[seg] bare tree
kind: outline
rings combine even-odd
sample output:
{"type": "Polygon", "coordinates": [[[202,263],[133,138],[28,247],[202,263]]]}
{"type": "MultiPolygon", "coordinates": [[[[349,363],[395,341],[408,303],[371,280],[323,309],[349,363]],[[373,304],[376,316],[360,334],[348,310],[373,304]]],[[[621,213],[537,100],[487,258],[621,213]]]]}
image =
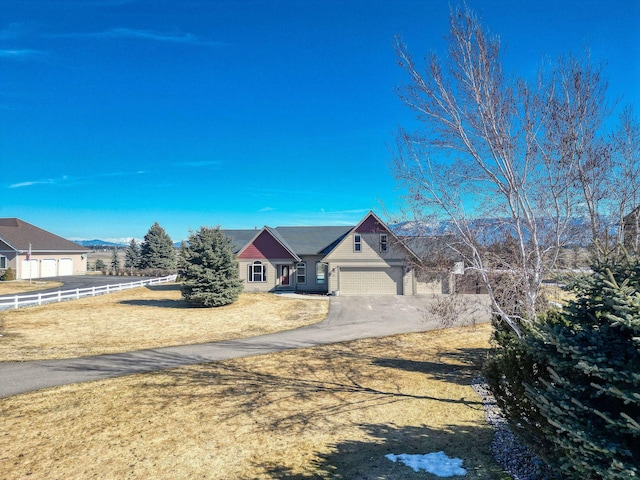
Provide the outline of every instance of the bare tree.
{"type": "Polygon", "coordinates": [[[601,238],[605,229],[602,219],[604,207],[613,201],[606,186],[600,183],[603,177],[621,173],[614,166],[615,152],[603,129],[611,110],[605,101],[607,85],[602,78],[600,67],[591,66],[589,57],[582,61],[572,57],[558,61],[551,69],[544,68],[533,85],[520,78],[509,79],[503,74],[500,38],[485,31],[477,16],[465,7],[451,11],[447,54],[443,59],[433,53],[426,58],[424,71],[418,66],[401,40],[397,38],[396,51],[399,64],[409,75],[411,82],[399,91],[400,98],[417,114],[421,126],[417,131],[399,130],[394,174],[406,189],[408,201],[416,218],[446,217],[454,226],[458,241],[455,247],[465,260],[466,268],[474,270],[486,287],[491,298],[493,313],[508,323],[519,334],[518,321],[535,318],[541,306],[540,289],[542,282],[556,263],[561,250],[577,240],[576,218],[583,216],[589,220],[591,238],[601,238]],[[511,243],[508,249],[488,248],[507,239],[511,243]]]}

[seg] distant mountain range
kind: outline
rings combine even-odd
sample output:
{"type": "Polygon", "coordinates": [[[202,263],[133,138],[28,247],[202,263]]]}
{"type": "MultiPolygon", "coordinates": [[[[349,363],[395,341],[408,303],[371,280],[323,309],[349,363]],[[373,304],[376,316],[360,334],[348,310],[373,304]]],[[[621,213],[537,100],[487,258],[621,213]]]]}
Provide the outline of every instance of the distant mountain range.
{"type": "Polygon", "coordinates": [[[127,245],[127,243],[117,243],[96,239],[91,240],[73,240],[73,242],[82,246],[87,247],[106,247],[108,248],[123,247],[127,245]]]}
{"type": "MultiPolygon", "coordinates": [[[[126,248],[129,244],[130,240],[124,241],[114,242],[97,239],[91,240],[70,240],[75,243],[84,247],[91,248],[126,248]]],[[[181,242],[175,242],[174,247],[178,248],[181,246],[181,242]]],[[[136,240],[140,246],[142,241],[136,239],[136,240]]]]}

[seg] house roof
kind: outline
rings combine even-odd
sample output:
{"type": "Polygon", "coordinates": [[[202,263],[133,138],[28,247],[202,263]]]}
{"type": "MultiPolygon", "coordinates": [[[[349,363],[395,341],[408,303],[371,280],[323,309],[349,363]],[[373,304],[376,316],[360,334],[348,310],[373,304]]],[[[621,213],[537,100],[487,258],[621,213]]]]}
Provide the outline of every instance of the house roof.
{"type": "Polygon", "coordinates": [[[272,235],[286,248],[296,255],[324,255],[333,249],[339,242],[343,238],[355,227],[352,226],[294,226],[290,227],[266,227],[261,230],[249,229],[251,230],[221,230],[224,234],[231,238],[235,254],[241,250],[264,230],[268,231],[272,235]]]}
{"type": "Polygon", "coordinates": [[[11,249],[21,252],[25,252],[29,250],[29,244],[32,252],[86,252],[90,250],[75,243],[28,223],[17,218],[0,218],[0,240],[7,244],[11,249]]]}
{"type": "Polygon", "coordinates": [[[354,227],[352,226],[302,226],[298,227],[278,227],[275,229],[278,233],[298,255],[327,255],[354,227]]]}
{"type": "Polygon", "coordinates": [[[410,254],[419,260],[419,256],[414,252],[411,243],[416,246],[417,242],[403,242],[373,212],[369,212],[358,225],[350,226],[296,226],[264,227],[259,230],[222,230],[227,236],[231,238],[235,253],[239,253],[249,246],[261,233],[266,231],[297,259],[302,255],[315,255],[326,256],[352,231],[361,232],[376,232],[389,233],[397,243],[402,244],[410,254]]]}

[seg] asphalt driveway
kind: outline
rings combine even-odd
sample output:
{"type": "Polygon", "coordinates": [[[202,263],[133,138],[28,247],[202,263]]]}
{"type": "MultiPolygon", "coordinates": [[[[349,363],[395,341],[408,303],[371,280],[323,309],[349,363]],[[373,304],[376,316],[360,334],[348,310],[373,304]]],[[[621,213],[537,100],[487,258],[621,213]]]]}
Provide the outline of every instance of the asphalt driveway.
{"type": "MultiPolygon", "coordinates": [[[[351,296],[347,297],[330,297],[330,307],[328,317],[320,323],[293,330],[243,339],[205,344],[169,347],[118,354],[113,354],[71,359],[28,362],[0,362],[0,397],[6,397],[35,390],[68,384],[154,371],[183,366],[263,354],[287,350],[396,334],[418,332],[442,328],[442,324],[430,311],[431,298],[422,296],[370,296],[351,296]]],[[[488,315],[477,317],[475,321],[487,321],[488,315]]],[[[470,322],[470,318],[460,318],[459,324],[470,322]]]]}

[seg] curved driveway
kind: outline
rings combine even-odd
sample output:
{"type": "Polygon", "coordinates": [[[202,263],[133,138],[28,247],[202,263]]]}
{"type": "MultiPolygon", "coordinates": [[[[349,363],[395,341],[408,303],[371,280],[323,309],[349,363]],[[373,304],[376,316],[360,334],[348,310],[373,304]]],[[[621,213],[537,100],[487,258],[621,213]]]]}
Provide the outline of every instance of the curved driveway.
{"type": "MultiPolygon", "coordinates": [[[[117,354],[112,354],[70,359],[27,362],[0,362],[0,397],[6,397],[35,390],[68,384],[161,370],[176,367],[210,362],[366,338],[439,329],[442,325],[428,313],[428,297],[390,296],[364,297],[330,297],[329,316],[320,323],[292,330],[254,337],[206,344],[168,347],[117,354]]],[[[461,324],[469,319],[460,319],[461,324]]]]}

